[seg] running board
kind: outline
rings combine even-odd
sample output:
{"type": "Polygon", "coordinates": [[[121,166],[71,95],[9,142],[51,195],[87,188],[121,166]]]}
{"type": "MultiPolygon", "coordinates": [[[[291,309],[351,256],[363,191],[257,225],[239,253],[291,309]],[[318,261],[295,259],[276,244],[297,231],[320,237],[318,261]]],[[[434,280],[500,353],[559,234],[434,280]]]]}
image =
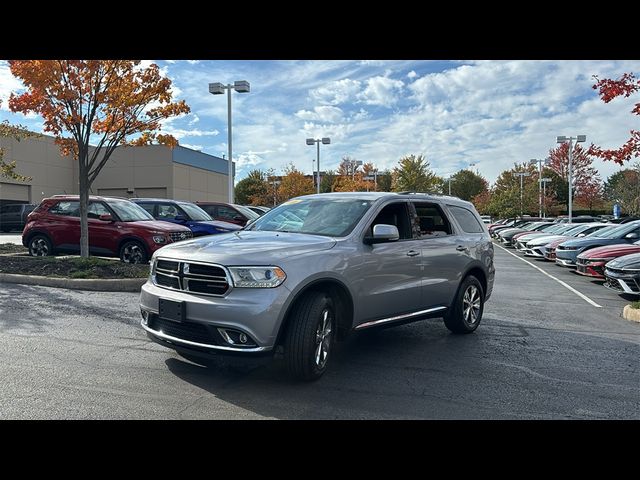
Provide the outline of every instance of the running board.
{"type": "Polygon", "coordinates": [[[373,321],[362,324],[355,327],[355,330],[358,330],[375,326],[387,323],[405,320],[445,310],[447,309],[447,307],[441,306],[415,312],[373,321]]]}

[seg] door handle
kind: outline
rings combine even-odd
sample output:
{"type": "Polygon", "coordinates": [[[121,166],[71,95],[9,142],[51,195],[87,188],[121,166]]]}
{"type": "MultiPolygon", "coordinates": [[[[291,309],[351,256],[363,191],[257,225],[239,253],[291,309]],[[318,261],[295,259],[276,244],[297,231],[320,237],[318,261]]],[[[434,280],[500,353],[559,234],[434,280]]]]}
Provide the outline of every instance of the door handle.
{"type": "Polygon", "coordinates": [[[459,251],[467,251],[468,249],[467,247],[460,245],[456,247],[456,250],[459,251]]]}
{"type": "Polygon", "coordinates": [[[410,251],[406,253],[406,255],[412,257],[417,256],[421,253],[419,252],[414,250],[410,250],[410,251]]]}

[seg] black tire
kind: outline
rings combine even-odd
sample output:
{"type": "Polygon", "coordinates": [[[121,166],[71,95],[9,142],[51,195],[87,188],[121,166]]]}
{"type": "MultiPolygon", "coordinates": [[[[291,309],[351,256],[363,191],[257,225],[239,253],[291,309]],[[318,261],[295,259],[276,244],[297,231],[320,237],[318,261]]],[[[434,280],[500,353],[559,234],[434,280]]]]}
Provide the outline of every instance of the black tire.
{"type": "Polygon", "coordinates": [[[121,261],[125,263],[136,264],[143,264],[148,263],[148,255],[144,246],[141,242],[134,240],[129,240],[121,245],[119,254],[121,261]]]}
{"type": "Polygon", "coordinates": [[[289,375],[296,380],[311,381],[319,379],[326,370],[333,345],[337,325],[333,300],[323,292],[309,292],[298,300],[291,313],[291,317],[285,337],[285,361],[289,375]]]}
{"type": "Polygon", "coordinates": [[[40,234],[36,234],[30,238],[28,245],[29,253],[30,255],[35,257],[40,256],[50,256],[54,254],[53,248],[52,244],[50,240],[46,235],[40,234]]]}
{"type": "Polygon", "coordinates": [[[453,304],[444,316],[444,322],[446,326],[452,333],[459,334],[464,334],[471,333],[476,330],[481,321],[484,308],[484,293],[482,285],[476,277],[472,275],[468,275],[462,282],[455,297],[453,304]],[[473,304],[470,307],[469,303],[473,304]]]}

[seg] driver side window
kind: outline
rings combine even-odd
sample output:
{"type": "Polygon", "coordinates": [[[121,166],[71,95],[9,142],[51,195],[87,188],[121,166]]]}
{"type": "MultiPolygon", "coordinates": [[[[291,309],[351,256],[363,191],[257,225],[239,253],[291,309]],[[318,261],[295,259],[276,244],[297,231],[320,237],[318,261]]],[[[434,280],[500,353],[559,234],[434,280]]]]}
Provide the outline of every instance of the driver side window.
{"type": "Polygon", "coordinates": [[[409,216],[406,202],[399,202],[390,204],[384,207],[378,214],[367,230],[367,235],[372,235],[374,225],[380,224],[395,225],[398,229],[399,235],[399,239],[402,240],[412,239],[413,237],[411,225],[409,220],[409,216]]]}
{"type": "Polygon", "coordinates": [[[161,220],[165,219],[169,219],[174,220],[178,213],[176,207],[170,204],[158,204],[158,216],[157,218],[161,220]]]}

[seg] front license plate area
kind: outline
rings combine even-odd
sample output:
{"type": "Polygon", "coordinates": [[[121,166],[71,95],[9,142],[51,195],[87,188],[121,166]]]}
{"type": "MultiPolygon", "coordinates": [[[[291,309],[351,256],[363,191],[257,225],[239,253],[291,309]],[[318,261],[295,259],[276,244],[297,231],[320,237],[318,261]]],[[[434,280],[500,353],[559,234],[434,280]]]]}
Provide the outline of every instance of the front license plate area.
{"type": "Polygon", "coordinates": [[[186,320],[186,305],[184,302],[165,299],[159,298],[159,317],[176,322],[182,322],[186,320]]]}

